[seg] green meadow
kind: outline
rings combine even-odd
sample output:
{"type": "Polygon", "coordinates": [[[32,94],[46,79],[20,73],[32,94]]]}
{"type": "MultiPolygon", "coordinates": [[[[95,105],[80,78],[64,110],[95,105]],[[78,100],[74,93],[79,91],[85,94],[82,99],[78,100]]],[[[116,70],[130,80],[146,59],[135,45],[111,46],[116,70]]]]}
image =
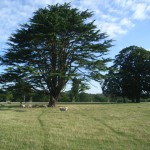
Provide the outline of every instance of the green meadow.
{"type": "Polygon", "coordinates": [[[64,104],[59,104],[54,108],[21,108],[17,106],[11,106],[11,104],[7,106],[0,106],[0,150],[150,150],[150,103],[142,103],[134,104],[130,103],[131,104],[64,104]],[[68,111],[61,112],[59,109],[60,106],[66,106],[69,108],[68,111]]]}

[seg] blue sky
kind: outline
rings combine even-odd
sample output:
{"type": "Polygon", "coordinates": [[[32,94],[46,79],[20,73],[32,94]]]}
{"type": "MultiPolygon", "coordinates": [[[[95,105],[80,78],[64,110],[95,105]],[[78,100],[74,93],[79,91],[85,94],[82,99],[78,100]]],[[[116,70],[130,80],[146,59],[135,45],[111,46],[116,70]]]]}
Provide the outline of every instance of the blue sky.
{"type": "MultiPolygon", "coordinates": [[[[92,20],[96,19],[95,23],[100,30],[107,33],[109,37],[115,40],[113,43],[114,45],[110,50],[108,57],[113,57],[119,53],[119,51],[126,47],[133,45],[140,46],[150,51],[150,29],[149,31],[150,25],[150,0],[1,0],[0,3],[0,54],[2,54],[4,50],[7,46],[6,43],[8,38],[19,26],[19,25],[27,22],[29,18],[31,18],[34,12],[39,8],[48,6],[46,4],[52,5],[58,3],[71,2],[72,7],[75,7],[81,10],[85,10],[88,9],[94,12],[94,16],[93,16],[92,20]]],[[[100,93],[101,89],[99,83],[93,82],[92,80],[91,84],[93,85],[89,91],[91,93],[100,93]]],[[[2,70],[0,67],[0,71],[2,70]]]]}

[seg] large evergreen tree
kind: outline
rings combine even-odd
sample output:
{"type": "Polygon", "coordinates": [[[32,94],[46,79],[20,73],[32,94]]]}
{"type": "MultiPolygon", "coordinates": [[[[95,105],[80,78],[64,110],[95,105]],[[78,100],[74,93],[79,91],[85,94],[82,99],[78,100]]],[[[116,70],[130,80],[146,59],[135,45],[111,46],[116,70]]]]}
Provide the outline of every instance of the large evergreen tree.
{"type": "MultiPolygon", "coordinates": [[[[22,25],[9,39],[9,48],[6,52],[1,58],[1,64],[10,67],[9,72],[5,73],[11,78],[13,73],[13,82],[17,81],[17,76],[21,77],[22,81],[30,84],[34,90],[43,90],[50,95],[49,106],[55,106],[55,103],[57,100],[61,91],[69,80],[73,77],[81,78],[86,80],[93,79],[97,81],[101,81],[101,76],[100,71],[104,71],[107,69],[106,64],[109,60],[102,56],[108,53],[108,49],[111,45],[112,40],[107,40],[108,36],[104,33],[100,32],[94,24],[94,21],[90,22],[89,19],[92,17],[93,13],[88,11],[80,11],[75,8],[71,8],[70,4],[64,3],[66,4],[60,5],[58,4],[50,6],[50,5],[45,8],[39,10],[34,13],[33,18],[30,19],[29,23],[22,25]]],[[[5,80],[5,74],[2,79],[5,80]]]]}
{"type": "Polygon", "coordinates": [[[114,96],[121,96],[125,98],[126,97],[134,102],[140,102],[140,97],[141,99],[142,95],[149,93],[150,89],[150,51],[148,51],[141,47],[134,46],[130,46],[120,51],[120,53],[116,56],[113,67],[112,71],[110,71],[106,78],[104,83],[103,86],[103,90],[104,94],[114,96]]]}

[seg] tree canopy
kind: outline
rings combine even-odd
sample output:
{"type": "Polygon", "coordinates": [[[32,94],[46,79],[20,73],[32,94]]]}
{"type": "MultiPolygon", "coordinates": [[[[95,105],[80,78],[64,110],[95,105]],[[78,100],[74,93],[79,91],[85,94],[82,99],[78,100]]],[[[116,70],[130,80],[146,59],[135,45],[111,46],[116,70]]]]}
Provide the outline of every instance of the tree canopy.
{"type": "Polygon", "coordinates": [[[116,57],[114,61],[114,64],[108,74],[103,85],[103,90],[104,94],[114,96],[121,96],[125,98],[126,97],[134,102],[140,102],[140,98],[144,95],[150,92],[150,52],[141,47],[134,46],[130,46],[120,51],[120,52],[116,57]]]}
{"type": "Polygon", "coordinates": [[[104,57],[112,45],[111,44],[112,40],[109,40],[107,34],[102,32],[94,25],[94,21],[89,21],[93,14],[90,10],[80,11],[75,8],[71,8],[70,4],[67,3],[63,4],[49,5],[45,8],[42,8],[36,11],[33,16],[28,23],[21,25],[19,29],[14,33],[10,36],[8,43],[9,47],[3,56],[1,56],[1,65],[5,65],[8,69],[1,76],[1,81],[6,82],[17,82],[22,81],[29,84],[35,90],[43,90],[50,95],[50,99],[49,106],[54,106],[56,102],[61,91],[69,80],[75,77],[81,78],[88,82],[91,78],[97,81],[100,81],[102,76],[100,71],[107,71],[106,63],[111,59],[104,57]]]}

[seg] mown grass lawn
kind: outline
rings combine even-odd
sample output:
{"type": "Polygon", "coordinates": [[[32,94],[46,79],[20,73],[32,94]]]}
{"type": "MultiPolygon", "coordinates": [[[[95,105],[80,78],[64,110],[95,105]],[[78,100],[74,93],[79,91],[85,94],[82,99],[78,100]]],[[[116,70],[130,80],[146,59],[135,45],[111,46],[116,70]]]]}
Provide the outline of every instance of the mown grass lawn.
{"type": "Polygon", "coordinates": [[[61,112],[59,109],[60,104],[55,108],[24,108],[5,106],[6,107],[0,106],[0,150],[150,150],[150,103],[141,103],[139,104],[89,104],[67,105],[70,109],[66,112],[61,112]]]}

